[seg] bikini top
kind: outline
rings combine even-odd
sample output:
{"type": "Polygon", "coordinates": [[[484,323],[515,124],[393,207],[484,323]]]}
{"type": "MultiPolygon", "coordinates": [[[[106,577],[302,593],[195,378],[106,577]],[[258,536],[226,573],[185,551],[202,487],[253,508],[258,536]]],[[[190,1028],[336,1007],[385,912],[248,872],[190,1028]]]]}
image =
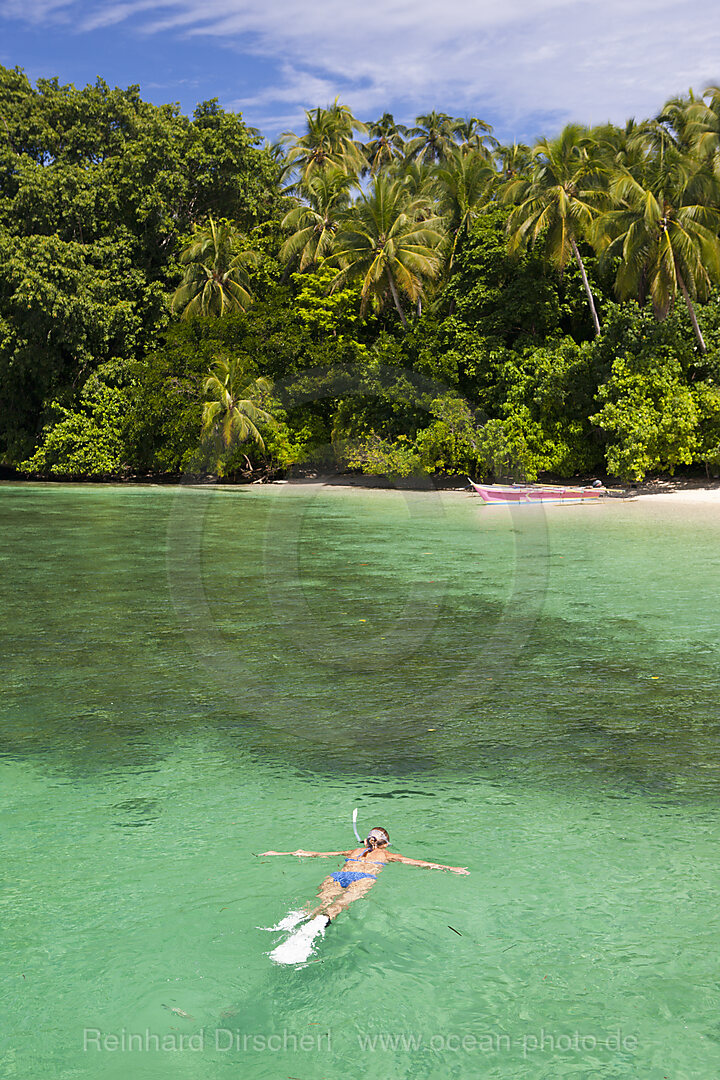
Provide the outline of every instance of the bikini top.
{"type": "Polygon", "coordinates": [[[345,862],[352,861],[361,861],[366,864],[375,865],[385,865],[387,861],[376,861],[366,860],[361,857],[349,857],[345,859],[345,862]]]}

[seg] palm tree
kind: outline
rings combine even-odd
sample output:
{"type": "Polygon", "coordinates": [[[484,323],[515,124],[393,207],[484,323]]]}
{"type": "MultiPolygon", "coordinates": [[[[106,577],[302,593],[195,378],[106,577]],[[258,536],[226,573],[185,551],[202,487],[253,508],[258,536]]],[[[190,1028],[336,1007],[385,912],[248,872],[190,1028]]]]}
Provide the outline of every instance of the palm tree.
{"type": "Polygon", "coordinates": [[[369,138],[363,149],[367,159],[368,171],[373,175],[397,161],[402,161],[405,153],[405,139],[408,129],[403,125],[395,123],[393,115],[387,112],[377,121],[366,125],[369,138]]]}
{"type": "Polygon", "coordinates": [[[636,175],[642,171],[649,154],[649,149],[646,137],[647,128],[645,124],[639,124],[632,118],[626,121],[624,127],[619,127],[610,123],[598,126],[590,130],[590,136],[594,142],[597,155],[606,162],[611,174],[618,169],[625,169],[636,175]]]}
{"type": "Polygon", "coordinates": [[[365,160],[361,150],[353,139],[353,131],[365,133],[366,126],[356,119],[348,107],[340,104],[337,98],[331,107],[306,110],[306,130],[300,137],[292,132],[285,133],[281,138],[288,147],[286,173],[299,172],[301,182],[305,182],[316,172],[330,166],[342,169],[352,175],[357,175],[362,168],[365,160]]]}
{"type": "MultiPolygon", "coordinates": [[[[636,134],[629,142],[629,147],[644,155],[642,162],[633,172],[636,177],[642,173],[646,164],[655,160],[659,162],[661,167],[666,155],[672,156],[678,153],[689,153],[689,147],[671,124],[659,118],[644,121],[638,125],[636,134]]],[[[687,126],[686,120],[679,120],[677,116],[675,121],[682,125],[684,130],[687,126]]]]}
{"type": "Polygon", "coordinates": [[[174,314],[181,313],[183,317],[220,315],[247,310],[252,302],[247,266],[257,265],[258,259],[257,253],[247,250],[237,252],[237,247],[246,240],[229,222],[209,219],[208,226],[198,231],[180,256],[180,262],[187,267],[183,279],[172,297],[171,309],[174,314]]]}
{"type": "Polygon", "coordinates": [[[709,160],[714,158],[716,162],[720,148],[720,86],[707,86],[700,100],[694,98],[687,104],[688,138],[695,152],[701,157],[709,160]]]}
{"type": "Polygon", "coordinates": [[[493,185],[498,176],[496,170],[483,154],[458,147],[452,150],[446,162],[437,168],[435,174],[441,209],[452,241],[448,266],[448,271],[452,269],[458,244],[467,234],[480,211],[492,198],[493,185]]]}
{"type": "Polygon", "coordinates": [[[697,114],[696,107],[700,106],[701,113],[705,106],[703,100],[697,98],[691,88],[686,97],[678,96],[668,100],[661,111],[655,119],[655,124],[661,127],[672,137],[674,145],[683,152],[688,152],[692,149],[694,141],[694,128],[697,114]]]}
{"type": "Polygon", "coordinates": [[[525,144],[515,142],[509,145],[497,146],[493,154],[501,179],[508,181],[516,179],[526,174],[530,167],[532,160],[532,152],[530,147],[525,144]]]}
{"type": "Polygon", "coordinates": [[[264,442],[257,425],[261,423],[272,423],[273,417],[256,403],[256,399],[269,395],[271,387],[267,379],[259,378],[248,381],[246,372],[237,358],[229,359],[222,358],[213,364],[203,384],[204,393],[210,398],[204,404],[202,419],[203,434],[207,437],[219,434],[226,449],[230,449],[232,443],[253,440],[264,450],[264,442]]]}
{"type": "Polygon", "coordinates": [[[518,250],[542,237],[547,259],[562,272],[570,258],[574,257],[580,271],[596,333],[600,335],[600,325],[591,288],[577,242],[588,234],[604,198],[603,186],[607,170],[597,157],[586,130],[576,125],[568,125],[558,137],[552,140],[543,139],[533,150],[533,161],[529,179],[516,179],[505,186],[503,201],[519,203],[509,217],[510,250],[518,250]]]}
{"type": "Polygon", "coordinates": [[[459,141],[460,145],[489,157],[491,150],[495,150],[499,145],[498,141],[492,134],[493,129],[491,125],[475,117],[471,117],[456,121],[454,135],[459,141]]]}
{"type": "Polygon", "coordinates": [[[391,179],[397,180],[401,183],[412,198],[424,201],[427,213],[432,214],[431,200],[433,187],[435,180],[434,170],[432,166],[416,161],[409,161],[405,160],[401,163],[396,162],[388,173],[391,179]]]}
{"type": "Polygon", "coordinates": [[[283,244],[280,254],[284,262],[290,262],[299,256],[299,269],[302,273],[331,253],[338,226],[338,216],[347,209],[349,198],[348,193],[354,181],[344,171],[335,167],[329,167],[311,175],[301,189],[305,202],[300,202],[283,218],[282,227],[293,234],[283,244]]]}
{"type": "Polygon", "coordinates": [[[625,170],[613,180],[610,191],[618,207],[603,214],[596,224],[597,239],[606,259],[618,256],[621,260],[616,279],[616,290],[621,297],[636,296],[642,301],[647,288],[657,319],[663,319],[674,304],[678,290],[683,294],[701,353],[707,350],[692,302],[692,298],[707,299],[712,282],[720,280],[720,211],[718,207],[718,183],[710,170],[701,163],[675,150],[654,159],[646,168],[645,179],[639,180],[625,170]]]}
{"type": "Polygon", "coordinates": [[[444,239],[441,220],[436,217],[419,220],[427,210],[427,201],[422,198],[413,198],[401,181],[381,174],[376,176],[370,189],[362,195],[341,225],[335,256],[342,268],[332,281],[331,289],[335,290],[351,278],[362,278],[361,313],[365,313],[370,301],[381,307],[389,292],[404,327],[408,324],[399,299],[402,292],[413,302],[418,302],[424,294],[424,283],[438,278],[441,267],[441,249],[444,239]]]}
{"type": "Polygon", "coordinates": [[[416,117],[416,126],[409,129],[408,135],[412,137],[406,146],[406,160],[425,164],[434,164],[443,160],[448,156],[453,146],[457,145],[457,134],[463,122],[444,113],[433,112],[416,117]]]}

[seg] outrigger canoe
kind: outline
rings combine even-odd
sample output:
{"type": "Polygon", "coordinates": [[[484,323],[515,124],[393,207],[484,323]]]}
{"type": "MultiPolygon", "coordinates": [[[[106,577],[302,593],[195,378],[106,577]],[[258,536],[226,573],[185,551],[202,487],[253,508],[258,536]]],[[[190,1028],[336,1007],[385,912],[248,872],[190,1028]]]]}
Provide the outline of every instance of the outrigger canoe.
{"type": "Polygon", "coordinates": [[[486,485],[477,484],[468,478],[469,482],[476,493],[487,503],[497,504],[536,503],[575,503],[598,499],[606,492],[603,487],[584,488],[572,487],[562,487],[550,485],[486,485]]]}

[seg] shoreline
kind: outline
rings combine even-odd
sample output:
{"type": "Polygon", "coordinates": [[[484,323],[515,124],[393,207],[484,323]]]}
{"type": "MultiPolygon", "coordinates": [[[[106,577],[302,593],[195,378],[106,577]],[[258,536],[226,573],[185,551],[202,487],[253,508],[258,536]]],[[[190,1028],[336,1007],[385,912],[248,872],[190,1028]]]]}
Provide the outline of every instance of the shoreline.
{"type": "MultiPolygon", "coordinates": [[[[341,491],[357,490],[365,492],[396,491],[435,494],[443,496],[473,494],[463,477],[428,477],[423,483],[411,477],[393,484],[385,477],[362,475],[328,474],[322,475],[270,480],[260,479],[249,482],[225,482],[198,478],[187,482],[188,486],[217,488],[224,491],[247,491],[254,488],[287,487],[297,491],[335,488],[341,491]]],[[[604,501],[610,499],[624,502],[647,501],[666,503],[720,504],[720,480],[705,480],[698,478],[671,478],[645,481],[632,485],[607,483],[604,501]]],[[[183,484],[182,478],[144,477],[121,479],[81,479],[0,477],[0,487],[47,485],[70,485],[86,487],[177,487],[183,484]]],[[[576,480],[565,482],[567,487],[582,487],[582,482],[576,480]]],[[[554,480],[545,482],[562,485],[563,481],[554,480]]],[[[538,487],[544,482],[535,481],[538,487]]]]}
{"type": "MultiPolygon", "coordinates": [[[[670,480],[645,481],[634,486],[608,484],[602,501],[611,500],[633,502],[640,499],[664,502],[720,503],[720,480],[704,481],[697,479],[668,479],[670,480]]],[[[334,476],[305,478],[270,481],[266,486],[284,486],[299,490],[323,487],[336,487],[341,490],[396,490],[434,493],[444,496],[452,494],[471,495],[468,485],[449,486],[437,486],[431,482],[425,486],[411,483],[391,484],[382,478],[334,476]]],[[[567,487],[583,486],[578,481],[567,482],[567,487]]],[[[553,484],[563,483],[553,480],[553,484]]]]}

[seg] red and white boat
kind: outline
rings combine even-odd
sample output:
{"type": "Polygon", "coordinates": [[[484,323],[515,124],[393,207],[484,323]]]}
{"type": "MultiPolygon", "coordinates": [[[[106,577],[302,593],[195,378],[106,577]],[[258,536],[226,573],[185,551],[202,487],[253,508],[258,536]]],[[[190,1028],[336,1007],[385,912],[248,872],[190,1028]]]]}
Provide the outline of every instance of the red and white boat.
{"type": "Polygon", "coordinates": [[[549,485],[525,485],[515,484],[511,485],[477,484],[468,478],[469,482],[474,490],[486,503],[499,504],[555,503],[575,503],[599,499],[605,492],[604,487],[565,487],[549,485]]]}

